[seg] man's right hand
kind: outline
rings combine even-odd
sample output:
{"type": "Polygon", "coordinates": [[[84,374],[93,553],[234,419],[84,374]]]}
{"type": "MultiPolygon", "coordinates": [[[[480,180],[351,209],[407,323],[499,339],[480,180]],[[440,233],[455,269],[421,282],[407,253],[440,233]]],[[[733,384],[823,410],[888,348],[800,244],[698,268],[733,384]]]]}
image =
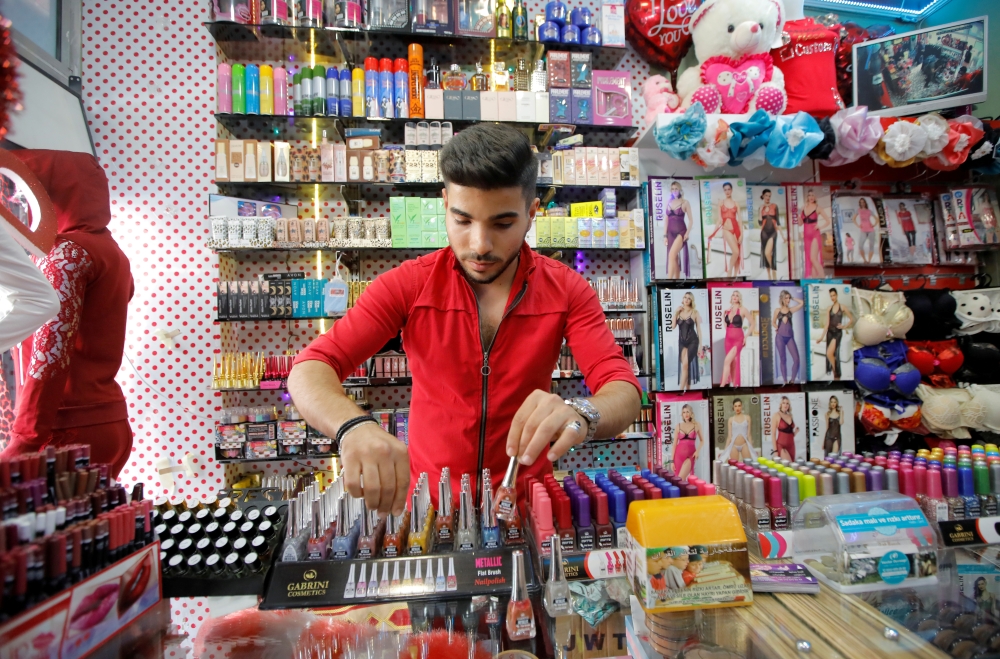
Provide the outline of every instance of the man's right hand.
{"type": "Polygon", "coordinates": [[[367,508],[386,514],[402,515],[405,506],[409,485],[409,460],[407,448],[400,440],[386,432],[377,424],[367,423],[350,432],[343,438],[340,450],[345,488],[354,497],[364,497],[367,508]]]}

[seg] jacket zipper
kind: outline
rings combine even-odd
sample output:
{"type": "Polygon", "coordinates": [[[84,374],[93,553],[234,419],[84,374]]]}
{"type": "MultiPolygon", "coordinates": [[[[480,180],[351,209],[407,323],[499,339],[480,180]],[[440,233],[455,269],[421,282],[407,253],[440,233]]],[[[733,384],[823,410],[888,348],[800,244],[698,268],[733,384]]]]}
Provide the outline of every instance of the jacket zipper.
{"type": "MultiPolygon", "coordinates": [[[[526,281],[510,306],[503,314],[489,345],[483,344],[481,329],[478,298],[476,303],[477,313],[477,328],[479,332],[481,345],[483,352],[483,364],[481,369],[482,379],[482,396],[481,419],[477,468],[477,475],[482,473],[484,458],[488,401],[488,383],[491,370],[489,366],[489,355],[503,321],[514,309],[525,295],[527,287],[526,281]]],[[[476,497],[477,506],[482,499],[482,478],[477,476],[476,497]]]]}

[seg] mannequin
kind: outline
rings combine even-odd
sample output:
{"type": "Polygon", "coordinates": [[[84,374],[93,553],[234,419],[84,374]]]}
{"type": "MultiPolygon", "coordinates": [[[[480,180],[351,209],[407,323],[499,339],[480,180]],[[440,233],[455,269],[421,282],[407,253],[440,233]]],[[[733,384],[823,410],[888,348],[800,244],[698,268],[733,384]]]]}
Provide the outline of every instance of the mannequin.
{"type": "Polygon", "coordinates": [[[51,251],[37,264],[59,295],[61,309],[57,317],[44,325],[22,344],[17,357],[19,387],[11,442],[2,454],[6,456],[74,443],[91,445],[91,462],[112,464],[111,475],[117,478],[131,451],[132,437],[125,398],[115,378],[122,361],[128,303],[134,291],[129,262],[107,228],[111,218],[108,180],[97,159],[88,154],[39,150],[26,150],[13,152],[36,175],[48,193],[57,214],[58,233],[51,251]]]}

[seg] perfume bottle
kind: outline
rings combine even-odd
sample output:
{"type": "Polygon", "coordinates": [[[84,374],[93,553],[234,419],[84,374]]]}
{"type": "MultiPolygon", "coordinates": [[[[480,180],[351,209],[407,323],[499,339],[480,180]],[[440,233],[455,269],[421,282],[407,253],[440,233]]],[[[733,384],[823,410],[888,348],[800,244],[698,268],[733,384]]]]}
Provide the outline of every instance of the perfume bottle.
{"type": "Polygon", "coordinates": [[[535,63],[531,76],[530,91],[535,92],[543,92],[547,91],[548,75],[545,66],[545,59],[538,59],[535,63]]]}
{"type": "Polygon", "coordinates": [[[568,614],[570,610],[569,598],[570,594],[568,583],[565,577],[559,538],[554,534],[551,541],[552,551],[550,562],[549,578],[545,586],[543,597],[543,604],[549,616],[555,617],[568,614]]]}
{"type": "Polygon", "coordinates": [[[442,85],[445,90],[465,90],[467,87],[467,76],[461,69],[460,65],[454,63],[450,65],[449,70],[443,74],[442,85]]]}
{"type": "Polygon", "coordinates": [[[519,58],[517,61],[517,66],[514,77],[514,81],[515,91],[529,91],[530,85],[530,74],[527,68],[527,61],[523,58],[519,58]]]}
{"type": "Polygon", "coordinates": [[[481,62],[476,62],[476,73],[471,76],[469,83],[470,90],[475,91],[489,91],[490,82],[487,76],[484,72],[481,62]]]}
{"type": "Polygon", "coordinates": [[[493,66],[493,71],[491,77],[491,83],[492,91],[510,91],[509,76],[504,62],[496,61],[493,66]]]}
{"type": "Polygon", "coordinates": [[[497,519],[505,521],[513,521],[516,511],[517,506],[516,483],[517,472],[519,464],[517,456],[512,456],[504,477],[496,493],[493,509],[497,519]]]}
{"type": "Polygon", "coordinates": [[[512,17],[511,12],[505,0],[498,0],[496,8],[496,38],[501,39],[511,39],[513,35],[512,28],[512,17]]]}
{"type": "Polygon", "coordinates": [[[441,89],[441,73],[440,68],[436,63],[435,58],[431,58],[431,64],[429,68],[426,72],[426,84],[425,89],[441,89]]]}
{"type": "Polygon", "coordinates": [[[534,638],[536,631],[532,608],[526,588],[524,569],[524,555],[522,551],[516,549],[512,554],[512,579],[513,583],[512,592],[507,608],[506,625],[508,636],[511,641],[519,641],[534,638]]]}
{"type": "Polygon", "coordinates": [[[525,6],[523,0],[515,0],[514,8],[511,14],[512,28],[513,39],[519,41],[527,41],[529,32],[527,11],[525,6]]]}

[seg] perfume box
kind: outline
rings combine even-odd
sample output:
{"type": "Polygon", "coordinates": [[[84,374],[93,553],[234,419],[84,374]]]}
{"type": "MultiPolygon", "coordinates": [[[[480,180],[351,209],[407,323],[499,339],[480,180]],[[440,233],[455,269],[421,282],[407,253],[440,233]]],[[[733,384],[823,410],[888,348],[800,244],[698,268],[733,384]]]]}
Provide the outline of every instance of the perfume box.
{"type": "Polygon", "coordinates": [[[257,171],[257,140],[244,140],[244,180],[247,182],[258,182],[257,171]]]}
{"type": "Polygon", "coordinates": [[[566,88],[551,88],[549,94],[550,101],[549,106],[550,110],[549,115],[549,121],[557,123],[570,123],[571,113],[571,90],[566,88]]]}
{"type": "Polygon", "coordinates": [[[535,92],[535,116],[534,121],[538,123],[548,123],[550,120],[550,97],[548,92],[535,92]]]}
{"type": "Polygon", "coordinates": [[[551,151],[553,184],[558,185],[564,185],[564,153],[561,151],[551,151]]]}
{"type": "Polygon", "coordinates": [[[570,53],[565,51],[550,51],[548,54],[548,66],[549,84],[550,90],[556,88],[567,88],[571,87],[571,74],[570,53]]]}
{"type": "Polygon", "coordinates": [[[446,1],[442,2],[433,2],[433,11],[431,0],[424,3],[418,4],[412,14],[412,32],[420,34],[445,35],[451,35],[455,33],[454,14],[452,5],[446,1]]]}
{"type": "Polygon", "coordinates": [[[492,6],[487,0],[476,0],[472,2],[467,2],[460,0],[455,0],[453,9],[455,17],[457,15],[456,33],[461,35],[488,38],[495,38],[495,30],[494,13],[492,6]]]}
{"type": "Polygon", "coordinates": [[[244,182],[244,140],[229,140],[229,181],[234,182],[244,182]]]}
{"type": "Polygon", "coordinates": [[[443,102],[444,118],[450,120],[458,120],[462,119],[463,108],[462,107],[463,95],[462,91],[448,90],[443,90],[443,102]]]}
{"type": "Polygon", "coordinates": [[[573,52],[570,57],[571,77],[571,88],[590,89],[592,82],[591,76],[592,72],[592,56],[590,52],[573,52]]]}
{"type": "Polygon", "coordinates": [[[625,3],[603,1],[601,7],[601,24],[604,47],[620,47],[624,48],[626,45],[625,32],[625,3]]]}
{"type": "Polygon", "coordinates": [[[276,182],[290,182],[290,145],[288,142],[276,141],[274,144],[274,173],[273,180],[276,182]]]}
{"type": "Polygon", "coordinates": [[[551,236],[551,218],[547,216],[536,215],[535,222],[537,247],[552,247],[551,236]]]}
{"type": "Polygon", "coordinates": [[[517,121],[516,92],[497,92],[498,104],[498,121],[508,121],[512,122],[517,121]]]}
{"type": "Polygon", "coordinates": [[[587,125],[592,123],[593,118],[592,95],[592,89],[571,89],[571,123],[587,125]]]}
{"type": "Polygon", "coordinates": [[[215,179],[218,182],[224,182],[229,181],[229,171],[228,140],[221,139],[216,141],[216,156],[215,179]]]}
{"type": "Polygon", "coordinates": [[[461,92],[462,96],[462,115],[460,119],[472,121],[480,121],[482,112],[481,105],[481,96],[482,92],[469,90],[465,90],[461,92]]]}
{"type": "Polygon", "coordinates": [[[272,146],[271,142],[265,141],[258,142],[257,165],[257,178],[258,182],[270,182],[272,177],[272,146]]]}
{"type": "Polygon", "coordinates": [[[516,121],[521,122],[530,123],[535,121],[535,93],[527,91],[515,91],[516,105],[516,121]]]}
{"type": "Polygon", "coordinates": [[[445,118],[444,113],[444,90],[438,89],[427,89],[424,91],[425,111],[425,119],[430,120],[440,120],[445,118]]]}
{"type": "Polygon", "coordinates": [[[497,121],[499,118],[498,101],[497,92],[479,91],[480,101],[480,119],[483,121],[497,121]]]}
{"type": "Polygon", "coordinates": [[[568,185],[576,185],[576,166],[575,149],[569,149],[560,152],[562,155],[562,162],[563,184],[568,185]]]}
{"type": "Polygon", "coordinates": [[[609,125],[628,126],[632,125],[631,79],[629,71],[617,71],[595,70],[592,77],[593,81],[592,91],[593,97],[592,110],[592,123],[599,125],[609,125]]]}
{"type": "Polygon", "coordinates": [[[551,152],[546,152],[538,153],[539,171],[537,181],[537,185],[551,185],[554,183],[553,176],[553,165],[551,152]]]}

